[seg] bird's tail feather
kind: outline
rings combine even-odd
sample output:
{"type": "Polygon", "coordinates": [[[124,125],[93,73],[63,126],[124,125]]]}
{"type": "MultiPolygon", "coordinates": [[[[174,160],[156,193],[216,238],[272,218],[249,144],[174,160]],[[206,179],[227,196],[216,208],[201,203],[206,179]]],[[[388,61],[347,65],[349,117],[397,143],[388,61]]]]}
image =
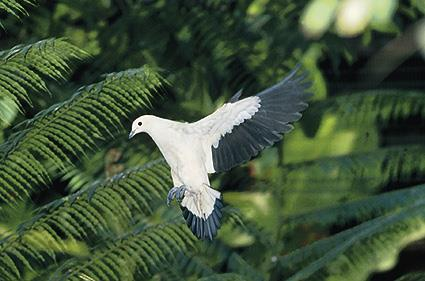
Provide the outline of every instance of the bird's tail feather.
{"type": "Polygon", "coordinates": [[[181,204],[182,211],[187,224],[195,236],[202,240],[207,239],[213,239],[221,225],[221,221],[222,215],[221,210],[223,205],[220,192],[217,191],[209,187],[203,187],[205,188],[201,193],[193,194],[186,192],[181,204]]]}

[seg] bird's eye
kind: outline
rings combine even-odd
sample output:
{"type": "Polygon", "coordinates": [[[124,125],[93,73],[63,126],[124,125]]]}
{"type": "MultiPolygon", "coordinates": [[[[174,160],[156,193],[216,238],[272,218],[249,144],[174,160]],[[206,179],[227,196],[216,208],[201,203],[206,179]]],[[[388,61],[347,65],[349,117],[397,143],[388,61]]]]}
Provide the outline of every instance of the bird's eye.
{"type": "Polygon", "coordinates": [[[142,126],[142,122],[138,122],[138,126],[142,126]]]}

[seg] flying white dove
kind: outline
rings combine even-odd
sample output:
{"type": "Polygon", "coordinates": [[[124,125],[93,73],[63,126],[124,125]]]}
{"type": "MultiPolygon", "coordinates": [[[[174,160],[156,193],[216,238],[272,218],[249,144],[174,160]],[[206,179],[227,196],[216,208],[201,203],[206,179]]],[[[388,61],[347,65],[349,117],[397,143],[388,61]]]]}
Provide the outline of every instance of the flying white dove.
{"type": "Polygon", "coordinates": [[[229,101],[208,116],[194,123],[183,123],[165,119],[150,115],[145,115],[137,118],[133,123],[129,138],[141,132],[147,132],[157,145],[170,167],[174,187],[169,192],[167,198],[167,204],[175,198],[180,202],[188,226],[199,239],[211,239],[215,236],[220,225],[222,204],[220,192],[213,189],[210,185],[208,174],[226,171],[249,160],[266,147],[270,146],[282,138],[282,134],[290,132],[294,127],[290,124],[302,118],[300,112],[307,108],[306,101],[310,95],[305,92],[310,87],[310,83],[305,82],[306,75],[296,76],[297,67],[281,82],[253,96],[238,100],[243,92],[236,93],[229,101]]]}

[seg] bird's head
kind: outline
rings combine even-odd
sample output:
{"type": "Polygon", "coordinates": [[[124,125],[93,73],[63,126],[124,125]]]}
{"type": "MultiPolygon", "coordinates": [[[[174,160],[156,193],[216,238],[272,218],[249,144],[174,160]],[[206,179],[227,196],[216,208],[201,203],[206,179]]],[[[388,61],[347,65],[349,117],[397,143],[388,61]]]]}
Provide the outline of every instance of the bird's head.
{"type": "Polygon", "coordinates": [[[147,132],[147,131],[149,127],[150,119],[152,119],[153,116],[147,115],[143,115],[134,120],[132,124],[132,128],[130,133],[129,134],[129,139],[130,139],[137,134],[143,132],[147,132]]]}

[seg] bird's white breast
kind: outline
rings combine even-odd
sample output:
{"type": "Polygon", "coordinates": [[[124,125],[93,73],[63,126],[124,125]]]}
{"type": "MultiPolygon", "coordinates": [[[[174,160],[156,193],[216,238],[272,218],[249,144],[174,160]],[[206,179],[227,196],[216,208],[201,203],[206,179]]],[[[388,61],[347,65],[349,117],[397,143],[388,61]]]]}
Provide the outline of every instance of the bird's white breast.
{"type": "Polygon", "coordinates": [[[201,188],[202,185],[209,184],[207,170],[206,172],[205,162],[201,139],[200,139],[199,135],[190,133],[186,129],[188,124],[179,123],[162,130],[158,130],[149,133],[157,145],[171,169],[178,177],[181,182],[193,189],[201,188]]]}

